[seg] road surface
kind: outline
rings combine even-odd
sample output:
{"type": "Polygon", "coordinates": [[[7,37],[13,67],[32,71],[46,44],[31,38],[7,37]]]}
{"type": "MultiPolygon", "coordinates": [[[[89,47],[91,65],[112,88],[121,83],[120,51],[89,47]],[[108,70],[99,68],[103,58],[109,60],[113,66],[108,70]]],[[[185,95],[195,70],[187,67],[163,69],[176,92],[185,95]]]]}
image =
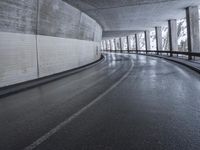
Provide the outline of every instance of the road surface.
{"type": "Polygon", "coordinates": [[[97,65],[83,71],[55,81],[15,94],[0,99],[0,150],[98,150],[198,150],[200,147],[200,75],[197,73],[183,66],[157,58],[139,55],[135,55],[105,54],[106,59],[97,65]]]}

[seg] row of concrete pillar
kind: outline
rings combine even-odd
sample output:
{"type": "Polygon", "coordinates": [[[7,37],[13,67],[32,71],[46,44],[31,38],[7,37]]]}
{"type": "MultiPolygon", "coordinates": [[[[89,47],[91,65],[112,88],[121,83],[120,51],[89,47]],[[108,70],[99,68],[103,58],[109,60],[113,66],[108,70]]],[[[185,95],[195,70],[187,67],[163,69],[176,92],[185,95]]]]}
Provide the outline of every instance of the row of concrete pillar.
{"type": "MultiPolygon", "coordinates": [[[[194,6],[186,8],[186,15],[187,27],[188,45],[188,51],[189,53],[194,52],[200,52],[200,40],[199,35],[200,37],[199,26],[199,11],[198,6],[194,6]]],[[[178,50],[178,46],[177,29],[177,20],[175,19],[171,19],[169,20],[168,21],[169,39],[169,44],[170,56],[174,55],[171,53],[178,50]]],[[[156,41],[157,51],[161,51],[162,49],[162,32],[161,27],[155,27],[156,37],[156,41]]],[[[150,50],[150,31],[144,31],[145,37],[145,43],[146,51],[150,50]]],[[[139,38],[138,34],[135,34],[135,38],[136,50],[137,52],[139,49],[139,38]]],[[[129,36],[126,37],[127,41],[127,47],[128,51],[130,50],[129,37],[129,36]]],[[[122,50],[122,38],[120,38],[120,46],[120,50],[122,50]]],[[[116,39],[114,39],[115,45],[116,47],[116,39]]],[[[106,49],[107,51],[107,46],[103,49],[105,50],[106,49]]],[[[189,56],[189,59],[191,59],[191,56],[189,56]]]]}

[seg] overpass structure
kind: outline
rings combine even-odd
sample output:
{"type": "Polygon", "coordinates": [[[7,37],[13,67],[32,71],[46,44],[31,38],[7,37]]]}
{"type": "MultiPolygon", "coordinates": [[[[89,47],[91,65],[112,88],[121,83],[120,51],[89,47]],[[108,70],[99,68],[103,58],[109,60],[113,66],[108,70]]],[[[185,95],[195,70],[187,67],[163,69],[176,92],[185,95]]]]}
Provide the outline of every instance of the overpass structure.
{"type": "Polygon", "coordinates": [[[0,0],[0,150],[99,150],[179,150],[198,150],[200,146],[200,93],[200,68],[199,61],[200,55],[199,0],[16,0],[0,0]],[[177,21],[182,18],[186,18],[187,42],[187,51],[180,51],[178,47],[177,21]],[[163,49],[163,37],[162,29],[165,25],[168,29],[169,49],[163,49]],[[156,49],[152,49],[151,30],[155,31],[156,49]],[[145,49],[141,50],[141,32],[143,36],[145,49]],[[180,56],[185,59],[174,58],[180,56]],[[157,57],[169,59],[165,60],[157,57]],[[185,65],[176,64],[178,62],[185,65]],[[185,66],[189,66],[192,70],[185,66]]]}

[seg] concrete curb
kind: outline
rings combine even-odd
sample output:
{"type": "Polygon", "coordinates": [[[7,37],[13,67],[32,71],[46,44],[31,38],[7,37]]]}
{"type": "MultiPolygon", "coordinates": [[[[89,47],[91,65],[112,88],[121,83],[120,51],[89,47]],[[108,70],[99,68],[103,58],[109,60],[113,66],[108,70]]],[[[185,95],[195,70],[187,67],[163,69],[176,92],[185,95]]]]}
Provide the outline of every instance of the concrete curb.
{"type": "MultiPolygon", "coordinates": [[[[133,53],[123,53],[126,54],[132,54],[141,55],[153,57],[157,57],[163,59],[174,62],[178,64],[180,64],[187,67],[192,70],[198,72],[196,73],[200,73],[200,68],[198,68],[189,64],[185,63],[180,59],[177,58],[176,60],[169,57],[162,56],[158,55],[142,54],[137,53],[139,54],[133,53]]],[[[119,54],[121,54],[120,52],[119,54]]]]}
{"type": "Polygon", "coordinates": [[[148,56],[156,57],[160,58],[170,61],[180,64],[187,67],[192,70],[198,72],[196,73],[200,73],[200,69],[196,67],[183,62],[184,61],[178,60],[178,57],[177,60],[173,59],[172,60],[169,56],[169,58],[167,57],[155,55],[145,55],[148,56]]]}
{"type": "Polygon", "coordinates": [[[76,68],[63,72],[52,75],[45,77],[28,81],[22,83],[16,84],[9,86],[1,88],[0,89],[0,98],[8,96],[12,94],[19,93],[19,92],[27,90],[33,88],[37,86],[46,84],[53,81],[66,77],[82,71],[92,67],[100,63],[105,60],[105,58],[102,54],[101,57],[101,58],[96,61],[86,65],[76,68]]]}

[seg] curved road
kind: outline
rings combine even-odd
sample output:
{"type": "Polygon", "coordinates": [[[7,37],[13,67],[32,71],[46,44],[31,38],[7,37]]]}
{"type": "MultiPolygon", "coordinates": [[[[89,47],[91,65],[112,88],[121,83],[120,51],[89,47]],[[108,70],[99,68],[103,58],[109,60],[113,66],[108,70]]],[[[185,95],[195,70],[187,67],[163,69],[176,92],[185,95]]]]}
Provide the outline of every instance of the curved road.
{"type": "Polygon", "coordinates": [[[25,91],[6,97],[0,99],[0,150],[80,150],[198,150],[200,147],[200,75],[193,71],[183,66],[157,58],[150,57],[146,56],[130,55],[105,54],[106,60],[93,67],[75,74],[29,90],[25,91]]]}

